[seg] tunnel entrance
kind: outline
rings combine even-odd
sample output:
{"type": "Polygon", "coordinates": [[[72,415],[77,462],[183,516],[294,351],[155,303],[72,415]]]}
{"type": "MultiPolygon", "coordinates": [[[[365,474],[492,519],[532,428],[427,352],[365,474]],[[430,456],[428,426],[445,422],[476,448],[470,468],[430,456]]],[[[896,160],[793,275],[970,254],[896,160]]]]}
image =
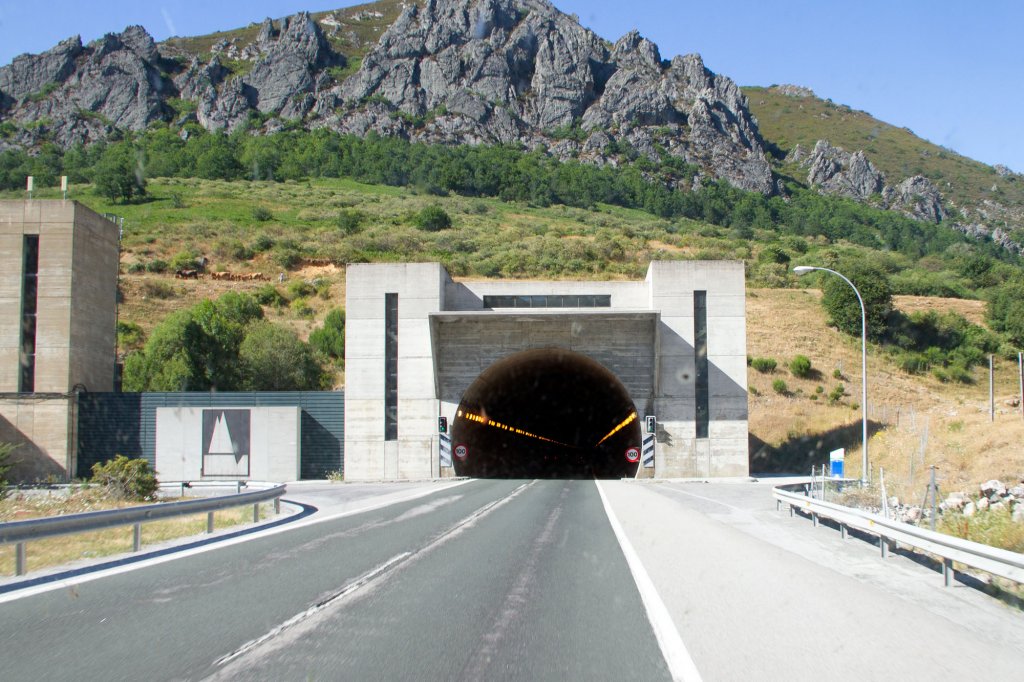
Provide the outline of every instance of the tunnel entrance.
{"type": "Polygon", "coordinates": [[[485,478],[618,478],[635,475],[640,463],[627,460],[627,449],[640,447],[642,439],[638,415],[628,391],[612,372],[586,355],[562,349],[542,349],[515,353],[491,365],[465,390],[452,426],[453,463],[456,475],[485,478]]]}

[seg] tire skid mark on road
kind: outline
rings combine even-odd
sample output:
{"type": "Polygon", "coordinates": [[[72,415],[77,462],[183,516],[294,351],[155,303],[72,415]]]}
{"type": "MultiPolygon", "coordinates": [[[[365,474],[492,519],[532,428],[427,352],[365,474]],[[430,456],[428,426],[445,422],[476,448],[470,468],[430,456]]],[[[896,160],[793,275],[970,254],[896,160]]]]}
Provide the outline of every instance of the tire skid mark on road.
{"type": "Polygon", "coordinates": [[[276,626],[263,635],[246,643],[214,662],[212,668],[220,668],[207,680],[222,680],[233,679],[252,671],[254,662],[300,639],[302,635],[316,629],[327,616],[329,611],[334,611],[374,592],[399,571],[473,527],[484,517],[504,506],[537,482],[533,481],[519,486],[506,495],[484,505],[415,550],[403,552],[356,578],[334,593],[324,597],[308,608],[276,626]]]}
{"type": "Polygon", "coordinates": [[[541,532],[533,541],[529,553],[505,598],[492,625],[481,638],[481,645],[467,663],[459,678],[466,680],[477,680],[488,679],[488,669],[502,642],[513,624],[520,619],[536,581],[537,567],[541,555],[553,542],[555,528],[562,513],[565,500],[569,492],[569,486],[565,485],[541,532]]]}
{"type": "Polygon", "coordinates": [[[322,546],[347,538],[354,537],[420,516],[427,514],[449,504],[456,502],[464,496],[460,494],[445,497],[415,507],[394,518],[364,523],[352,528],[316,537],[304,543],[285,550],[271,552],[254,564],[254,570],[284,560],[290,560],[310,553],[322,546]]]}
{"type": "Polygon", "coordinates": [[[276,637],[293,626],[307,619],[336,602],[366,586],[379,577],[385,574],[401,562],[411,556],[411,552],[403,552],[355,579],[338,592],[285,621],[258,638],[252,640],[233,652],[216,661],[214,666],[223,666],[253,650],[276,637]]]}

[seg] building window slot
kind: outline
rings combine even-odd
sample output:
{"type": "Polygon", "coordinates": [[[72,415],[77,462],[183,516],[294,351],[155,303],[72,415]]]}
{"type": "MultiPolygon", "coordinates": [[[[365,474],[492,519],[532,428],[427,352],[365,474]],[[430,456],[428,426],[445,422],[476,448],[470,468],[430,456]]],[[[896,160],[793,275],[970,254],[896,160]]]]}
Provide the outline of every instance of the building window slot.
{"type": "Polygon", "coordinates": [[[37,320],[38,286],[39,235],[25,235],[23,243],[23,262],[21,319],[19,392],[34,392],[35,386],[36,336],[37,320]]]}
{"type": "Polygon", "coordinates": [[[694,342],[695,364],[695,425],[697,438],[709,438],[709,370],[707,340],[707,298],[706,291],[694,291],[694,342]]]}
{"type": "Polygon", "coordinates": [[[385,298],[385,434],[385,441],[393,441],[398,439],[398,293],[386,293],[385,298]]]}
{"type": "Polygon", "coordinates": [[[611,295],[518,295],[514,296],[504,295],[484,295],[483,300],[483,307],[487,309],[506,308],[606,308],[611,306],[611,295]]]}

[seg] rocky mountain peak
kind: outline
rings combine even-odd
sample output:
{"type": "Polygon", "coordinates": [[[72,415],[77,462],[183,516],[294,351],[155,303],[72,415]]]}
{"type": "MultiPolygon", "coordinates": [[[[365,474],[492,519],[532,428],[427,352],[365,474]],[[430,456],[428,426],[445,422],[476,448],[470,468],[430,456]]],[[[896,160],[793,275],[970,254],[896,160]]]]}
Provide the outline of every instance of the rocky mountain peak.
{"type": "Polygon", "coordinates": [[[602,150],[613,141],[623,142],[654,158],[662,149],[699,166],[711,177],[723,177],[741,187],[767,193],[772,189],[770,168],[764,157],[762,142],[742,94],[731,80],[708,71],[697,54],[664,63],[656,45],[632,30],[612,46],[542,0],[433,0],[420,6],[409,6],[362,61],[360,70],[341,86],[338,99],[317,105],[325,111],[343,102],[348,110],[332,124],[345,132],[395,131],[394,112],[432,119],[423,127],[399,124],[402,135],[431,142],[545,144],[557,155],[607,164],[602,150]],[[571,140],[559,139],[558,131],[573,128],[582,131],[571,140]]]}

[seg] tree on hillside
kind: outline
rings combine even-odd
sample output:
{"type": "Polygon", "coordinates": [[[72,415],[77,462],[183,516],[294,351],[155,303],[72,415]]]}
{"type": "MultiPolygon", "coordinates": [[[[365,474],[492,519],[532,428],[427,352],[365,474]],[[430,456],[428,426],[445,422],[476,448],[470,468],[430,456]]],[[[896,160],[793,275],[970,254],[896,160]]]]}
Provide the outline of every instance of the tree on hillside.
{"type": "Polygon", "coordinates": [[[123,385],[126,391],[179,391],[236,390],[242,386],[242,375],[238,360],[240,347],[249,323],[263,318],[262,308],[251,296],[229,292],[216,301],[205,300],[189,309],[173,313],[156,327],[142,350],[128,355],[125,362],[123,385]]]}
{"type": "Polygon", "coordinates": [[[239,348],[239,358],[242,369],[242,386],[244,390],[263,391],[289,391],[318,390],[324,387],[325,373],[309,344],[303,343],[290,329],[264,321],[258,321],[251,324],[239,348]]]}
{"type": "Polygon", "coordinates": [[[329,312],[325,319],[322,327],[315,330],[310,334],[309,343],[320,352],[334,360],[344,360],[345,340],[345,314],[343,309],[334,309],[329,312]]]}
{"type": "Polygon", "coordinates": [[[135,158],[135,152],[129,144],[109,146],[96,164],[93,178],[93,182],[98,192],[109,200],[128,202],[134,198],[146,195],[146,181],[140,165],[135,158]]]}
{"type": "Polygon", "coordinates": [[[1011,283],[995,288],[990,295],[986,310],[986,317],[993,331],[1004,333],[1017,348],[1024,348],[1024,284],[1018,283],[1011,283]]]}
{"type": "MultiPolygon", "coordinates": [[[[892,290],[888,278],[884,272],[870,264],[851,262],[841,264],[834,269],[848,278],[858,289],[863,299],[866,316],[868,337],[877,340],[885,334],[888,317],[892,309],[892,290]]],[[[819,274],[823,293],[822,304],[829,316],[829,324],[853,336],[861,336],[861,308],[853,289],[841,279],[828,273],[819,274]]]]}

